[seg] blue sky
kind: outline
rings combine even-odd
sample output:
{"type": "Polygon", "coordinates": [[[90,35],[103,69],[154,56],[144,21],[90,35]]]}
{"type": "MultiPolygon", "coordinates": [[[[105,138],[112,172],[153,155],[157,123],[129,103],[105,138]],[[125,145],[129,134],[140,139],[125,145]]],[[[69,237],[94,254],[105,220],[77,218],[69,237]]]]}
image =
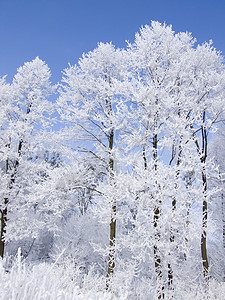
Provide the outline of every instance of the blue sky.
{"type": "Polygon", "coordinates": [[[98,42],[112,42],[118,47],[126,47],[125,40],[133,41],[135,33],[142,25],[150,24],[151,19],[172,24],[175,31],[190,31],[199,43],[212,39],[215,47],[225,55],[225,0],[0,0],[0,76],[7,74],[10,81],[18,67],[38,56],[48,64],[53,74],[52,80],[54,83],[60,80],[62,70],[67,67],[69,63],[73,64],[77,62],[82,53],[92,50],[96,47],[98,42]]]}

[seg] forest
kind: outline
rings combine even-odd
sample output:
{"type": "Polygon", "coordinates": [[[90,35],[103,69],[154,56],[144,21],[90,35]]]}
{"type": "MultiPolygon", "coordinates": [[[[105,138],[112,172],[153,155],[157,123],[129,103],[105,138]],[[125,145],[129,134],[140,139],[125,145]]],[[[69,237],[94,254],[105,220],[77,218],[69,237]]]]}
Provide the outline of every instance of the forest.
{"type": "Polygon", "coordinates": [[[70,65],[62,71],[62,80],[56,84],[51,84],[51,72],[47,64],[38,57],[20,67],[10,83],[5,76],[0,79],[0,171],[1,175],[0,202],[1,233],[0,242],[0,300],[18,300],[127,299],[141,300],[168,299],[186,300],[225,299],[225,136],[224,132],[225,84],[224,57],[213,46],[212,41],[199,45],[189,32],[175,33],[171,27],[153,20],[150,25],[143,26],[125,49],[116,48],[112,43],[99,43],[94,50],[83,54],[76,65],[70,65]]]}

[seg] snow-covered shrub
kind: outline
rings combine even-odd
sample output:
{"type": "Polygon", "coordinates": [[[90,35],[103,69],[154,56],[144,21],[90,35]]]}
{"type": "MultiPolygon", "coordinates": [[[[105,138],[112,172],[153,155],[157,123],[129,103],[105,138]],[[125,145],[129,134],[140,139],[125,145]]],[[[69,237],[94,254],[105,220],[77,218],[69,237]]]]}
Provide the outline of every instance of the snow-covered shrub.
{"type": "MultiPolygon", "coordinates": [[[[76,280],[72,280],[64,267],[60,266],[55,263],[54,264],[42,263],[34,265],[27,265],[22,259],[21,254],[21,250],[19,249],[17,258],[10,269],[6,270],[5,265],[6,261],[0,260],[0,300],[7,300],[57,300],[55,299],[64,300],[97,300],[104,299],[104,300],[117,299],[111,294],[96,289],[90,289],[87,285],[82,289],[76,284],[76,280]]],[[[74,277],[76,277],[75,270],[74,272],[74,277]]]]}

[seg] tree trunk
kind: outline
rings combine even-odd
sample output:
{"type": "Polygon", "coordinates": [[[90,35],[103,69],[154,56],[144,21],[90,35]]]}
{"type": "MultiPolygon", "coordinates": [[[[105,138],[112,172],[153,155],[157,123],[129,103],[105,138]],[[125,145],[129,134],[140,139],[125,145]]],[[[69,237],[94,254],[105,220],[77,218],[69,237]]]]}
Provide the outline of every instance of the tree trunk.
{"type": "MultiPolygon", "coordinates": [[[[158,299],[164,299],[164,285],[162,282],[162,265],[160,253],[160,248],[159,250],[158,244],[160,240],[160,234],[158,226],[158,224],[160,216],[160,210],[161,200],[157,198],[156,208],[155,206],[154,213],[154,218],[155,238],[154,253],[155,269],[157,280],[159,284],[157,289],[157,293],[158,299]]],[[[158,135],[154,133],[153,138],[153,152],[154,166],[155,174],[157,177],[158,165],[158,135]]],[[[159,189],[157,194],[159,194],[160,188],[156,178],[156,183],[157,189],[159,189]]],[[[156,129],[157,122],[157,118],[155,121],[155,127],[156,129]]]]}
{"type": "MultiPolygon", "coordinates": [[[[110,240],[109,249],[108,266],[106,280],[106,289],[108,290],[110,286],[111,281],[115,266],[115,251],[116,231],[116,201],[114,198],[112,201],[111,213],[110,230],[110,240]]],[[[112,153],[114,136],[114,130],[112,129],[109,136],[109,152],[110,157],[109,162],[109,171],[110,181],[113,182],[113,181],[114,161],[112,157],[112,153]]]]}
{"type": "Polygon", "coordinates": [[[1,230],[0,247],[0,257],[3,258],[4,254],[5,245],[4,236],[6,232],[6,228],[7,214],[7,208],[8,200],[6,199],[4,200],[5,204],[4,202],[5,207],[1,212],[1,230]]]}
{"type": "MultiPolygon", "coordinates": [[[[0,246],[0,255],[3,259],[5,246],[4,235],[6,234],[7,214],[8,209],[7,208],[9,201],[9,199],[5,197],[4,202],[5,207],[1,212],[0,210],[1,216],[1,227],[0,246]]],[[[12,173],[11,172],[10,180],[9,184],[8,189],[11,190],[15,181],[15,177],[19,166],[19,159],[21,156],[22,147],[24,142],[22,138],[19,141],[17,150],[18,158],[15,160],[12,173]]],[[[28,106],[27,108],[26,115],[27,116],[28,116],[31,110],[32,105],[32,101],[28,106]]],[[[10,172],[9,171],[9,162],[7,158],[6,163],[6,173],[10,172]]],[[[9,144],[6,146],[10,148],[10,144],[9,144]]],[[[27,117],[25,119],[25,122],[27,122],[27,117]]]]}
{"type": "Polygon", "coordinates": [[[208,213],[207,202],[207,194],[206,196],[207,190],[207,181],[205,168],[203,165],[202,178],[204,193],[204,197],[202,210],[203,214],[202,222],[202,226],[201,245],[201,250],[203,266],[203,274],[206,279],[208,276],[208,272],[209,266],[207,254],[207,232],[206,234],[207,224],[208,213]]]}
{"type": "MultiPolygon", "coordinates": [[[[186,181],[187,199],[187,200],[185,204],[186,208],[186,216],[185,227],[184,240],[186,248],[187,248],[188,242],[188,236],[190,221],[190,215],[191,203],[189,199],[191,199],[190,190],[192,186],[192,177],[193,173],[188,173],[185,179],[186,181]]],[[[184,254],[184,259],[187,260],[187,255],[185,251],[184,254]]]]}
{"type": "MultiPolygon", "coordinates": [[[[10,199],[6,198],[4,200],[4,209],[0,211],[1,215],[1,230],[0,235],[1,233],[0,240],[0,257],[4,258],[5,242],[4,237],[6,233],[7,218],[8,206],[9,200],[10,199]]],[[[11,190],[15,181],[15,178],[19,164],[19,158],[21,155],[21,153],[23,142],[22,138],[19,142],[18,147],[18,151],[17,149],[18,155],[18,159],[15,160],[13,172],[10,177],[9,187],[8,185],[9,192],[11,190]]],[[[9,163],[7,158],[6,163],[6,173],[8,173],[9,169],[9,163]]]]}
{"type": "Polygon", "coordinates": [[[203,191],[204,195],[202,211],[203,215],[202,222],[202,230],[201,241],[201,248],[203,267],[203,274],[206,279],[208,276],[209,265],[208,261],[207,252],[207,235],[206,231],[207,227],[208,212],[207,195],[207,179],[205,165],[207,157],[207,146],[208,148],[207,141],[207,134],[205,126],[205,110],[203,113],[203,124],[201,132],[202,132],[202,154],[201,158],[202,166],[202,175],[203,191]]]}
{"type": "Polygon", "coordinates": [[[202,215],[202,224],[201,245],[201,252],[203,268],[203,274],[206,279],[208,279],[209,264],[208,260],[207,251],[207,235],[206,228],[207,230],[208,213],[207,192],[207,178],[205,165],[206,163],[208,146],[207,135],[207,131],[205,125],[205,117],[206,115],[205,110],[202,115],[202,120],[203,124],[201,127],[201,142],[202,140],[201,150],[197,140],[195,140],[195,145],[196,143],[198,153],[200,157],[200,161],[202,166],[202,174],[203,194],[202,215]]]}
{"type": "MultiPolygon", "coordinates": [[[[177,168],[176,173],[174,187],[175,192],[177,191],[178,187],[178,181],[180,173],[180,168],[182,153],[182,148],[181,144],[182,140],[183,137],[181,136],[179,143],[179,150],[176,165],[177,168]]],[[[173,269],[171,264],[169,261],[168,266],[168,286],[171,287],[173,283],[173,269]]],[[[177,201],[176,196],[174,196],[172,202],[172,216],[176,209],[177,201]]],[[[174,243],[175,239],[172,226],[171,225],[170,239],[170,243],[174,243]]]]}
{"type": "Polygon", "coordinates": [[[143,146],[142,151],[143,158],[144,162],[144,169],[147,170],[147,160],[146,155],[145,146],[143,146]]]}
{"type": "Polygon", "coordinates": [[[154,255],[155,266],[155,270],[157,278],[158,284],[157,293],[158,299],[164,299],[164,286],[162,282],[162,269],[160,251],[158,245],[158,244],[160,240],[160,233],[157,227],[158,227],[158,222],[160,215],[160,211],[158,206],[154,211],[154,218],[155,236],[154,255]]]}

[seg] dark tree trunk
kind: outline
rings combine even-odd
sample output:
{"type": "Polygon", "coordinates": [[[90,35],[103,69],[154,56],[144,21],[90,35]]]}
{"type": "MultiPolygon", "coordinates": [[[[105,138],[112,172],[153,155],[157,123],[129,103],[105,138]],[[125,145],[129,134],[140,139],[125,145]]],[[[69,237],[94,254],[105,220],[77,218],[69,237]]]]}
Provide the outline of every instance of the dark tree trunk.
{"type": "MultiPolygon", "coordinates": [[[[178,188],[178,182],[177,182],[179,178],[180,172],[180,168],[182,153],[182,148],[181,144],[182,140],[182,136],[181,136],[179,144],[179,148],[176,165],[177,168],[176,173],[174,187],[175,192],[178,188]]],[[[172,265],[169,261],[168,266],[168,286],[171,287],[173,283],[173,270],[172,265]]],[[[172,216],[176,209],[177,201],[176,196],[174,196],[172,202],[172,216]]],[[[173,233],[173,228],[171,228],[170,239],[170,243],[174,243],[175,239],[174,232],[173,233]]]]}
{"type": "MultiPolygon", "coordinates": [[[[5,197],[4,202],[4,208],[1,212],[0,210],[1,216],[1,227],[0,246],[0,255],[3,259],[5,246],[4,235],[6,234],[7,216],[9,199],[5,197]]],[[[9,192],[13,187],[13,183],[14,185],[16,175],[19,165],[19,158],[21,157],[21,153],[23,145],[24,142],[22,138],[19,141],[17,150],[18,158],[16,159],[12,168],[12,172],[10,178],[9,187],[8,185],[9,192]]],[[[32,101],[28,106],[26,111],[26,115],[25,122],[27,122],[27,117],[29,114],[31,110],[32,105],[32,101]]],[[[10,172],[9,171],[9,162],[7,158],[6,163],[6,173],[10,172]]],[[[10,144],[6,146],[10,148],[10,144]]]]}
{"type": "MultiPolygon", "coordinates": [[[[1,233],[0,240],[0,257],[4,258],[5,243],[4,236],[5,238],[7,221],[8,206],[9,200],[10,199],[6,198],[4,200],[4,208],[0,211],[1,217],[1,230],[0,235],[1,233]]],[[[19,158],[21,155],[21,153],[23,142],[22,138],[19,142],[17,151],[18,153],[18,158],[14,163],[13,167],[13,171],[10,177],[9,187],[8,185],[9,192],[13,187],[13,185],[15,181],[15,179],[19,164],[19,158]]],[[[9,171],[9,163],[7,159],[6,161],[6,173],[10,172],[9,171]]]]}
{"type": "Polygon", "coordinates": [[[203,229],[201,237],[201,249],[203,265],[203,271],[204,277],[208,277],[209,264],[207,254],[207,235],[206,231],[207,227],[208,212],[207,193],[207,179],[205,165],[207,157],[207,153],[208,147],[207,142],[207,132],[205,126],[205,112],[203,112],[203,124],[201,132],[202,132],[202,154],[201,158],[202,168],[202,176],[203,190],[204,196],[202,210],[203,215],[202,222],[202,227],[203,229]]]}
{"type": "Polygon", "coordinates": [[[5,199],[4,202],[5,207],[1,212],[1,231],[0,248],[0,257],[3,258],[4,254],[5,245],[4,236],[6,232],[7,213],[7,209],[8,199],[5,199]]]}
{"type": "MultiPolygon", "coordinates": [[[[112,199],[111,215],[110,228],[110,240],[109,249],[108,266],[106,280],[106,289],[108,290],[110,286],[111,279],[114,272],[115,264],[115,252],[116,232],[116,208],[117,210],[116,204],[116,200],[112,199]]],[[[109,136],[109,153],[110,157],[109,162],[109,173],[110,179],[113,183],[113,181],[114,161],[112,157],[112,153],[114,137],[114,130],[112,129],[109,136]]]]}
{"type": "MultiPolygon", "coordinates": [[[[160,212],[161,200],[157,198],[157,202],[154,211],[154,219],[155,237],[154,254],[155,270],[158,282],[159,282],[159,286],[157,291],[158,299],[164,299],[164,285],[162,282],[162,263],[161,259],[160,250],[158,246],[160,239],[160,233],[158,225],[160,216],[160,212]]],[[[153,152],[154,166],[155,174],[157,177],[158,167],[158,135],[154,133],[153,138],[153,152]]],[[[156,184],[158,191],[157,195],[160,191],[160,187],[156,178],[156,184]]],[[[158,114],[156,114],[155,125],[155,130],[157,127],[157,120],[158,114]]]]}
{"type": "Polygon", "coordinates": [[[208,277],[209,263],[208,264],[207,249],[207,235],[206,231],[207,227],[208,211],[207,194],[206,196],[207,190],[207,181],[205,168],[203,166],[202,177],[204,193],[204,197],[202,210],[203,214],[202,223],[202,227],[201,244],[201,250],[203,266],[203,271],[204,277],[208,277]]]}
{"type": "Polygon", "coordinates": [[[208,260],[207,251],[207,235],[206,228],[207,230],[208,213],[207,192],[207,177],[205,165],[206,163],[208,147],[207,132],[205,122],[206,112],[205,114],[205,110],[202,115],[202,119],[201,134],[201,143],[202,141],[201,150],[197,140],[195,140],[195,145],[196,143],[198,153],[200,157],[200,161],[202,166],[202,175],[203,193],[202,214],[202,224],[201,245],[201,252],[203,268],[203,274],[206,279],[208,279],[209,264],[208,260]]]}

